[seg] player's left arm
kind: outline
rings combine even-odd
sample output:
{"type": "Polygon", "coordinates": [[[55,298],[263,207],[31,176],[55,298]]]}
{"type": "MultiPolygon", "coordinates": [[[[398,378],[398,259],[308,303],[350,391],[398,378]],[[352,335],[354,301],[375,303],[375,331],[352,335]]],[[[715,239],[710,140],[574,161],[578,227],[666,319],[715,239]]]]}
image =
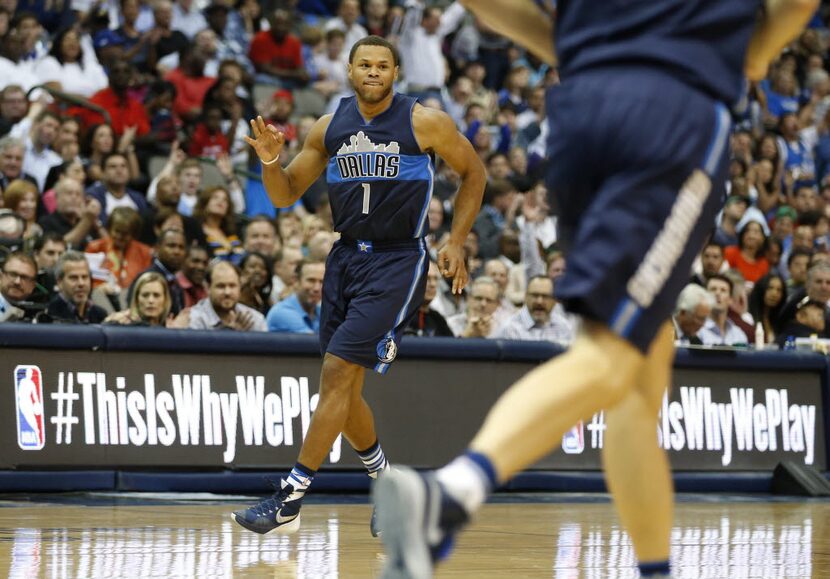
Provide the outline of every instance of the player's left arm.
{"type": "Polygon", "coordinates": [[[433,152],[442,158],[461,177],[461,184],[456,196],[452,226],[449,239],[439,252],[438,265],[443,275],[453,279],[452,292],[460,295],[468,280],[468,274],[466,270],[464,244],[467,236],[480,210],[486,179],[485,168],[469,141],[460,134],[451,118],[445,112],[416,105],[413,115],[413,124],[415,136],[422,151],[433,152]]]}

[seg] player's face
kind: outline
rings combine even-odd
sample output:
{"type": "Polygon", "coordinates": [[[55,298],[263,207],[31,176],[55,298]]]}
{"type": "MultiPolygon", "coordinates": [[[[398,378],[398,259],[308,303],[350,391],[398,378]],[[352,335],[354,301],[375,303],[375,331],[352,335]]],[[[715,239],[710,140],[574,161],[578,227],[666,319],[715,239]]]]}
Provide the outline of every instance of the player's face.
{"type": "Polygon", "coordinates": [[[348,67],[348,75],[353,88],[359,100],[371,104],[379,103],[390,95],[398,75],[398,68],[394,63],[394,58],[392,53],[388,48],[381,46],[364,45],[359,47],[348,67]]]}

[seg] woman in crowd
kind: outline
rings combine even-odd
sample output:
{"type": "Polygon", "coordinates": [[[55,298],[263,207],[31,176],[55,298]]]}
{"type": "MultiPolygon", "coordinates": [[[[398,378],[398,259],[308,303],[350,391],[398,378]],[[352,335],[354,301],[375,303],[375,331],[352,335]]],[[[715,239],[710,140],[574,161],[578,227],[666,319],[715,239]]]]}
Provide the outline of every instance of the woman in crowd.
{"type": "Polygon", "coordinates": [[[754,283],[769,272],[769,264],[765,256],[767,245],[767,235],[761,223],[754,220],[748,220],[741,228],[738,233],[738,245],[726,247],[724,251],[724,257],[731,267],[737,269],[749,283],[754,283]]]}
{"type": "Polygon", "coordinates": [[[132,326],[169,327],[175,327],[175,322],[169,318],[171,306],[171,299],[168,286],[165,279],[160,273],[150,271],[141,274],[136,283],[128,309],[113,313],[104,320],[104,324],[116,324],[132,326]]]}
{"type": "Polygon", "coordinates": [[[778,274],[773,273],[760,278],[753,288],[748,300],[749,311],[757,324],[761,324],[764,335],[764,344],[774,343],[776,336],[774,329],[782,309],[787,300],[787,291],[784,279],[778,274]]]}
{"type": "Polygon", "coordinates": [[[225,187],[215,186],[200,192],[193,216],[200,222],[207,241],[207,246],[213,257],[229,261],[238,265],[244,254],[242,244],[236,233],[236,225],[234,207],[229,193],[225,187]]]}
{"type": "Polygon", "coordinates": [[[136,132],[134,128],[126,130],[116,145],[116,136],[112,128],[106,124],[92,126],[88,131],[83,154],[83,158],[87,173],[88,183],[93,183],[102,179],[103,173],[103,161],[106,156],[114,151],[122,152],[126,155],[130,172],[130,180],[139,177],[139,166],[135,152],[134,141],[136,132]]]}
{"type": "Polygon", "coordinates": [[[63,179],[69,178],[74,180],[79,183],[84,187],[86,182],[86,172],[82,162],[78,159],[72,159],[52,168],[47,176],[45,184],[45,193],[40,197],[45,211],[50,214],[54,212],[56,208],[55,185],[63,179]]]}
{"type": "Polygon", "coordinates": [[[98,61],[90,42],[85,49],[82,45],[81,38],[75,28],[67,28],[57,32],[48,55],[35,66],[34,73],[42,83],[57,85],[58,89],[71,94],[87,98],[108,86],[108,78],[103,68],[98,61]]]}
{"type": "Polygon", "coordinates": [[[13,180],[3,193],[2,198],[4,207],[11,210],[25,221],[26,227],[23,237],[27,240],[42,234],[42,230],[37,223],[38,195],[37,186],[29,181],[20,179],[13,180]]]}
{"type": "Polygon", "coordinates": [[[240,263],[241,275],[241,287],[240,302],[266,315],[271,305],[270,299],[271,289],[271,273],[272,269],[271,260],[261,253],[254,251],[246,254],[240,263]]]}

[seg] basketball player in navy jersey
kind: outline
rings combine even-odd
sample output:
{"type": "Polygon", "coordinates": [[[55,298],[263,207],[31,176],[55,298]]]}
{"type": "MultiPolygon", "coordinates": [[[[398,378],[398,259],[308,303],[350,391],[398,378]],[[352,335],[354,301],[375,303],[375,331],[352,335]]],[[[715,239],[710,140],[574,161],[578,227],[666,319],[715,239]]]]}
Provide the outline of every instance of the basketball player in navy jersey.
{"type": "MultiPolygon", "coordinates": [[[[347,71],[356,96],[342,99],[335,113],[321,117],[312,128],[300,154],[284,169],[277,163],[286,139],[260,117],[251,122],[253,138],[247,138],[263,165],[263,182],[272,202],[279,207],[292,206],[325,169],[335,229],[341,234],[326,262],[320,325],[320,342],[323,358],[319,401],[296,464],[272,498],[232,515],[241,526],[258,533],[292,533],[300,527],[300,501],[335,440],[342,433],[359,455],[373,478],[382,477],[389,466],[376,436],[372,412],[362,396],[365,367],[385,374],[396,357],[403,330],[422,304],[429,261],[424,236],[428,233],[427,214],[433,183],[432,153],[440,156],[461,176],[450,239],[439,251],[439,264],[445,277],[452,279],[452,291],[459,294],[467,282],[463,245],[480,208],[486,177],[484,168],[469,142],[460,134],[448,114],[416,104],[415,99],[393,92],[399,61],[395,48],[382,37],[369,36],[352,45],[347,71]]],[[[377,534],[373,512],[371,532],[377,534]]]]}
{"type": "Polygon", "coordinates": [[[558,0],[555,23],[531,0],[461,0],[482,22],[525,47],[552,65],[558,60],[562,82],[547,95],[547,117],[550,122],[548,184],[558,203],[562,239],[570,243],[567,272],[557,282],[557,298],[585,320],[583,331],[568,352],[532,371],[501,396],[466,453],[435,473],[422,474],[398,468],[375,484],[375,501],[389,558],[383,577],[430,577],[433,564],[448,554],[454,534],[479,507],[489,492],[554,449],[570,426],[604,408],[607,424],[602,465],[621,520],[631,537],[643,576],[668,576],[673,497],[670,467],[656,436],[656,418],[671,375],[673,344],[670,311],[723,198],[731,120],[728,108],[741,99],[744,78],[762,80],[772,59],[799,33],[817,7],[817,0],[558,0]]]}

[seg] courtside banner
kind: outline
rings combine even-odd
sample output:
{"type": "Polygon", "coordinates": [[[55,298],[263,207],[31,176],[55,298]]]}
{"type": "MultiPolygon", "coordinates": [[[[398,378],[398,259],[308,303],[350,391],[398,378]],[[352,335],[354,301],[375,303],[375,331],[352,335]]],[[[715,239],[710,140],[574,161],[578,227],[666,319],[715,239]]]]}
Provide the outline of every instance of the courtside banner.
{"type": "MultiPolygon", "coordinates": [[[[275,469],[293,465],[318,402],[320,358],[312,355],[187,353],[89,350],[52,350],[4,347],[0,369],[6,400],[0,407],[0,468],[40,469],[45,468],[126,467],[275,469]]],[[[722,471],[772,470],[779,461],[790,460],[826,471],[825,422],[822,388],[824,373],[813,364],[811,369],[730,369],[727,363],[708,368],[698,366],[677,368],[671,395],[663,401],[655,437],[668,452],[675,470],[722,471]]],[[[385,377],[368,372],[364,394],[375,413],[379,436],[391,461],[422,467],[437,467],[464,449],[505,387],[536,365],[531,361],[455,360],[444,351],[444,360],[399,358],[385,377]]],[[[607,444],[608,416],[602,412],[575,425],[556,445],[557,450],[535,466],[543,470],[598,470],[601,450],[607,444]]],[[[361,464],[345,440],[339,437],[330,452],[326,468],[361,468],[361,464]]]]}

